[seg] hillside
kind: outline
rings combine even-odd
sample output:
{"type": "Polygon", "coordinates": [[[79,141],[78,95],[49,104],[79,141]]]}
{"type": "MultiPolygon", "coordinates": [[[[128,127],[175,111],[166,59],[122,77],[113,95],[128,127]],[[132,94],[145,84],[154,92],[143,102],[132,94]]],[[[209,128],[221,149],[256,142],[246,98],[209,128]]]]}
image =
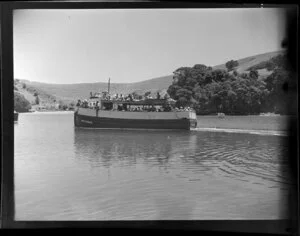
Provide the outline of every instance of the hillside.
{"type": "Polygon", "coordinates": [[[38,95],[39,99],[42,101],[51,103],[56,101],[56,97],[47,91],[42,88],[41,87],[32,85],[33,84],[28,81],[23,80],[15,80],[14,86],[15,90],[22,94],[31,104],[35,104],[36,98],[35,94],[36,95],[38,95]]]}
{"type": "MultiPolygon", "coordinates": [[[[271,52],[257,55],[248,57],[241,59],[237,60],[239,64],[235,69],[237,72],[242,73],[247,72],[248,69],[262,62],[264,62],[270,60],[270,59],[279,55],[283,55],[285,51],[284,50],[280,50],[282,51],[271,52]]],[[[259,74],[262,75],[262,76],[271,74],[272,73],[264,69],[260,69],[262,70],[258,70],[259,74]]],[[[226,69],[225,62],[224,64],[218,65],[213,67],[213,69],[226,69]]]]}
{"type": "MultiPolygon", "coordinates": [[[[26,80],[20,80],[21,82],[26,84],[28,87],[35,88],[39,91],[41,91],[46,94],[50,94],[58,100],[62,100],[66,102],[75,100],[79,99],[83,99],[89,96],[90,92],[96,92],[103,91],[107,90],[108,84],[107,82],[91,83],[69,84],[49,84],[45,83],[33,82],[26,80]]],[[[166,76],[135,83],[111,83],[110,89],[112,93],[118,93],[127,94],[132,92],[136,92],[139,94],[143,94],[148,91],[155,93],[158,91],[165,93],[166,90],[172,82],[172,75],[166,76]]]]}
{"type": "MultiPolygon", "coordinates": [[[[25,112],[32,108],[33,109],[38,108],[36,107],[42,106],[48,109],[49,110],[54,109],[55,104],[59,102],[56,97],[41,89],[37,87],[31,85],[29,81],[22,80],[15,79],[14,84],[14,90],[15,110],[18,112],[25,112]]],[[[61,104],[63,105],[63,103],[61,100],[61,104]]]]}
{"type": "MultiPolygon", "coordinates": [[[[37,92],[42,103],[52,103],[55,101],[59,101],[68,104],[79,99],[84,99],[88,97],[91,92],[107,91],[107,82],[91,83],[65,84],[52,84],[29,81],[19,79],[21,85],[17,86],[19,93],[23,94],[28,101],[33,105],[35,100],[34,93],[37,92]],[[26,89],[23,89],[23,84],[26,84],[26,89]]],[[[173,75],[168,75],[166,76],[160,77],[134,83],[111,83],[111,93],[119,93],[126,94],[136,92],[141,95],[150,90],[153,95],[159,92],[163,95],[165,94],[168,88],[172,83],[173,79],[173,75]]],[[[240,73],[242,72],[247,73],[250,68],[263,62],[267,61],[276,56],[284,53],[284,51],[277,51],[275,52],[265,53],[241,59],[238,60],[239,64],[235,69],[240,73]]],[[[260,79],[269,75],[273,72],[263,68],[258,70],[260,79]]],[[[226,69],[225,64],[214,66],[213,69],[226,69]]]]}

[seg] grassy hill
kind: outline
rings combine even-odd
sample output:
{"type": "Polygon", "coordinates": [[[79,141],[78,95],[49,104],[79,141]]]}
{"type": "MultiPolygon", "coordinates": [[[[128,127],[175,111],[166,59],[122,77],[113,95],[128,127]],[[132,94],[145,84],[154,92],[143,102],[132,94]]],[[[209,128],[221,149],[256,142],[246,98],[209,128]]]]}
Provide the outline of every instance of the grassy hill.
{"type": "MultiPolygon", "coordinates": [[[[20,80],[21,82],[26,84],[27,88],[34,88],[46,97],[50,95],[59,100],[67,102],[79,99],[83,99],[89,96],[90,92],[99,92],[107,90],[108,84],[107,82],[91,83],[65,84],[52,84],[36,82],[32,82],[27,80],[20,80]]],[[[136,92],[139,94],[143,94],[148,91],[155,93],[158,91],[165,93],[167,89],[172,82],[172,75],[157,78],[135,83],[111,83],[110,88],[111,93],[118,93],[127,94],[132,92],[136,92]]],[[[52,99],[49,97],[50,101],[52,99]]]]}
{"type": "MultiPolygon", "coordinates": [[[[34,93],[37,92],[42,103],[52,103],[55,101],[62,101],[67,104],[73,101],[77,101],[79,99],[84,99],[88,97],[91,92],[99,92],[107,90],[107,82],[91,83],[65,84],[52,84],[36,82],[25,80],[19,80],[19,84],[17,86],[18,92],[24,95],[26,99],[33,104],[35,100],[34,93]],[[22,88],[24,83],[27,88],[22,88]]],[[[163,95],[165,94],[168,88],[172,83],[173,74],[165,76],[134,83],[111,83],[111,93],[127,94],[132,92],[136,92],[141,95],[150,90],[153,95],[158,91],[163,95]]],[[[235,69],[240,73],[245,72],[250,68],[263,62],[267,61],[276,56],[284,53],[284,51],[277,51],[275,52],[265,53],[241,59],[238,60],[239,64],[235,69]]],[[[273,72],[263,68],[258,70],[260,77],[265,77],[273,72]]],[[[225,64],[214,66],[213,69],[226,69],[225,64]]]]}
{"type": "MultiPolygon", "coordinates": [[[[237,60],[239,64],[235,69],[237,72],[242,73],[247,73],[250,68],[256,65],[269,60],[274,57],[284,54],[285,51],[284,50],[280,50],[282,51],[271,52],[257,55],[237,60]]],[[[266,76],[272,73],[273,72],[268,71],[265,69],[264,69],[257,70],[261,76],[266,76]]],[[[213,69],[226,69],[225,62],[224,64],[218,65],[213,67],[213,69]]]]}
{"type": "Polygon", "coordinates": [[[34,86],[31,82],[24,80],[15,80],[15,90],[24,95],[24,96],[31,104],[35,104],[36,98],[35,94],[36,95],[38,95],[39,99],[42,101],[51,103],[56,101],[56,97],[53,95],[48,91],[38,86],[34,86]]]}
{"type": "Polygon", "coordinates": [[[38,107],[36,106],[41,106],[48,107],[52,106],[58,101],[56,97],[50,94],[42,89],[38,87],[32,86],[29,81],[15,79],[14,84],[14,94],[15,106],[15,110],[19,112],[24,112],[29,110],[27,109],[38,107]],[[24,104],[25,104],[29,103],[28,107],[26,104],[26,109],[25,110],[24,104]],[[39,101],[37,105],[37,96],[39,101]]]}

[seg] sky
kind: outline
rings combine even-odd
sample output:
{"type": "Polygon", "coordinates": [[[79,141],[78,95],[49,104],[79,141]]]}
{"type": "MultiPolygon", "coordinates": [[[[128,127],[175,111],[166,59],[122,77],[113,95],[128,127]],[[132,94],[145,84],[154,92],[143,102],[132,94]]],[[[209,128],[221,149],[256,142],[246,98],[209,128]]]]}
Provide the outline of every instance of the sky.
{"type": "Polygon", "coordinates": [[[279,9],[264,8],[243,9],[128,9],[48,10],[15,10],[13,16],[14,78],[40,82],[62,84],[101,82],[107,82],[110,77],[112,83],[128,83],[141,81],[171,74],[179,67],[200,64],[211,66],[225,63],[232,59],[238,59],[263,53],[281,50],[281,42],[285,35],[285,24],[284,11],[279,9]]]}

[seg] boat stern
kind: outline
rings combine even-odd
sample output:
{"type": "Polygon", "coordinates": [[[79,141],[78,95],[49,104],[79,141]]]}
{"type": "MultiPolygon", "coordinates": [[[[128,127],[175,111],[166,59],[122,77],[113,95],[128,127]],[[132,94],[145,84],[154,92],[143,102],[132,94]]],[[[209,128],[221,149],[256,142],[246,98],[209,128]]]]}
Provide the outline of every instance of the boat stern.
{"type": "Polygon", "coordinates": [[[197,126],[197,119],[191,119],[189,120],[190,126],[190,128],[196,128],[197,126]]]}
{"type": "Polygon", "coordinates": [[[189,117],[190,128],[196,128],[197,126],[197,117],[195,112],[194,111],[190,111],[188,115],[189,117]]]}

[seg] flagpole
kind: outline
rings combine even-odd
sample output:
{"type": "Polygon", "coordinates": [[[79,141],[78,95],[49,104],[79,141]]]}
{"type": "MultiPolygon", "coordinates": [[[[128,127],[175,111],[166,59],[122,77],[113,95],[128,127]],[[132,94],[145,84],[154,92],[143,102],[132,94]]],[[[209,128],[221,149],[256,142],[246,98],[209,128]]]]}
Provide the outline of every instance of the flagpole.
{"type": "Polygon", "coordinates": [[[110,94],[110,79],[109,77],[108,88],[108,94],[110,94]]]}

